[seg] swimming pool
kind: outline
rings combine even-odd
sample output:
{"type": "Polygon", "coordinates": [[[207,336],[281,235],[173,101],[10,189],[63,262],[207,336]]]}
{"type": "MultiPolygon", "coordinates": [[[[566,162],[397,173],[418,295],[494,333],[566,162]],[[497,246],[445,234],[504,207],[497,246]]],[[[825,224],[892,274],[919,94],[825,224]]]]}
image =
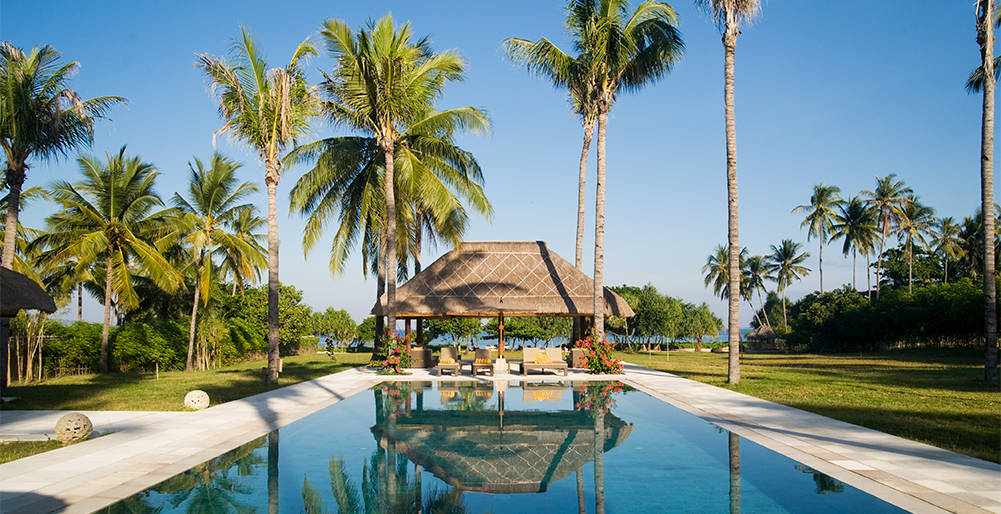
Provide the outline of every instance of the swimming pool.
{"type": "Polygon", "coordinates": [[[108,507],[105,512],[363,513],[388,512],[591,512],[737,512],[882,513],[902,510],[619,382],[457,382],[387,382],[347,399],[108,507]]]}

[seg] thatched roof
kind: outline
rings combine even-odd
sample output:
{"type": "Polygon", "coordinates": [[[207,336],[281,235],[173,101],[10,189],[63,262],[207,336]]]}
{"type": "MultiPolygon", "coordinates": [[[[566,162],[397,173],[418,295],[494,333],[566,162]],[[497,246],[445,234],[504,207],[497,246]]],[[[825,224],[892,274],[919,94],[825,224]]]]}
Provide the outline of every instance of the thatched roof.
{"type": "Polygon", "coordinates": [[[761,325],[745,337],[749,340],[768,340],[772,341],[778,338],[777,333],[768,325],[761,325]]]}
{"type": "MultiPolygon", "coordinates": [[[[445,254],[396,290],[396,318],[429,317],[492,317],[502,313],[507,316],[593,316],[593,280],[548,248],[544,241],[523,242],[466,242],[458,249],[445,254]]],[[[604,288],[605,316],[632,317],[634,313],[625,300],[610,290],[604,288]]],[[[386,294],[372,309],[374,315],[386,315],[386,294]]]]}
{"type": "Polygon", "coordinates": [[[15,317],[18,311],[31,309],[44,311],[50,313],[55,312],[57,308],[53,300],[37,282],[20,273],[4,268],[0,268],[0,317],[15,317]]]}
{"type": "MultiPolygon", "coordinates": [[[[391,444],[411,461],[420,465],[451,486],[467,491],[500,494],[532,493],[545,492],[549,485],[566,477],[594,460],[595,452],[594,420],[586,410],[553,412],[535,411],[509,411],[504,414],[504,429],[499,426],[498,411],[414,411],[371,429],[376,438],[391,444]]],[[[627,439],[634,427],[609,412],[604,418],[603,451],[607,452],[627,439]]]]}

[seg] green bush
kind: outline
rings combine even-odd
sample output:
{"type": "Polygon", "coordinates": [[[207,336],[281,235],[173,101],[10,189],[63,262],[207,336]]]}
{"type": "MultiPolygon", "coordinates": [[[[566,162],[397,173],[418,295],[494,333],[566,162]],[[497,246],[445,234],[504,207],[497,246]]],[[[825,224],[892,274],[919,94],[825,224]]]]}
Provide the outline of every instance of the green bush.
{"type": "Polygon", "coordinates": [[[69,326],[64,325],[54,322],[49,322],[46,327],[46,334],[52,338],[45,340],[43,354],[50,367],[56,367],[66,369],[74,369],[80,367],[87,368],[92,371],[96,371],[99,367],[102,324],[97,323],[77,322],[69,326]]]}
{"type": "Polygon", "coordinates": [[[187,328],[182,322],[170,322],[151,325],[140,323],[129,323],[117,329],[109,339],[111,365],[125,372],[150,371],[159,366],[160,370],[184,369],[187,352],[188,336],[187,328]]]}
{"type": "Polygon", "coordinates": [[[942,346],[983,347],[983,304],[981,286],[966,278],[947,284],[942,283],[915,287],[913,294],[903,288],[882,290],[882,298],[870,300],[849,286],[822,294],[814,293],[806,296],[790,308],[790,332],[786,340],[791,347],[817,352],[837,352],[877,350],[912,347],[942,346]]]}

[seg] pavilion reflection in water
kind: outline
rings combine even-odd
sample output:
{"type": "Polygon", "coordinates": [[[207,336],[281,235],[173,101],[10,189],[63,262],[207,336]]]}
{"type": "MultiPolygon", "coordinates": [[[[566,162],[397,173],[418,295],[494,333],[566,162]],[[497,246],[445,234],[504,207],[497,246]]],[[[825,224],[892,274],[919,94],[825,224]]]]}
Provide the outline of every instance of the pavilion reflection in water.
{"type": "Polygon", "coordinates": [[[594,408],[577,408],[582,405],[594,406],[593,401],[587,400],[587,384],[520,382],[518,386],[497,381],[497,392],[492,382],[439,382],[437,386],[441,397],[441,408],[425,408],[424,395],[435,387],[429,382],[403,382],[376,390],[377,424],[370,428],[381,449],[393,454],[402,455],[415,464],[422,467],[447,484],[463,491],[503,494],[546,492],[549,485],[581,470],[586,464],[601,460],[602,454],[616,447],[628,438],[633,427],[607,410],[607,403],[596,408],[602,412],[596,416],[594,408]],[[525,409],[514,410],[505,409],[504,393],[520,395],[525,409]],[[559,410],[543,410],[529,406],[538,401],[543,408],[559,410]],[[564,401],[563,394],[573,394],[572,402],[564,401]],[[566,409],[558,409],[563,403],[570,403],[566,409]],[[411,399],[416,392],[415,405],[411,399]]]}

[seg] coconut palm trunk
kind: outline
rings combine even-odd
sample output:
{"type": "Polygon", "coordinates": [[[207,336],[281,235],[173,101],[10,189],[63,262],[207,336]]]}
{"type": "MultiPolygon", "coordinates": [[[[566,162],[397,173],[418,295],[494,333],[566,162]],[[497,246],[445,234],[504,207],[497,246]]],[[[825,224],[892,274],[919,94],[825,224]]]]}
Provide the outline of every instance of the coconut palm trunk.
{"type": "Polygon", "coordinates": [[[4,237],[4,245],[2,255],[2,267],[13,270],[14,253],[15,253],[20,200],[20,196],[25,176],[25,169],[8,169],[6,177],[9,190],[7,206],[7,213],[4,237]]]}
{"type": "MultiPolygon", "coordinates": [[[[379,254],[379,261],[377,264],[377,302],[381,301],[382,296],[386,291],[386,283],[387,269],[386,265],[387,257],[387,240],[385,223],[381,231],[379,254]]],[[[385,318],[379,314],[375,320],[375,340],[373,343],[373,355],[377,355],[382,347],[383,336],[385,335],[385,318]]]]}
{"type": "MultiPolygon", "coordinates": [[[[582,270],[582,259],[585,213],[585,205],[586,197],[585,193],[586,183],[586,169],[590,146],[592,141],[595,123],[593,119],[583,122],[584,128],[584,138],[579,166],[578,197],[577,227],[576,236],[575,266],[578,270],[582,270]]],[[[583,338],[583,334],[581,334],[581,318],[575,315],[572,319],[572,341],[575,342],[583,338]]]]}
{"type": "MultiPolygon", "coordinates": [[[[585,208],[586,167],[588,159],[589,151],[593,136],[594,128],[594,120],[584,121],[584,137],[579,166],[578,197],[577,227],[576,238],[575,266],[580,271],[582,267],[583,236],[584,234],[585,208]]],[[[575,325],[579,322],[575,319],[575,325]]]]}
{"type": "Polygon", "coordinates": [[[595,235],[593,306],[593,329],[599,337],[603,337],[604,331],[603,264],[603,254],[605,215],[605,181],[606,177],[605,166],[605,133],[607,121],[607,107],[600,109],[598,119],[597,164],[596,196],[595,235]]]}
{"type": "Polygon", "coordinates": [[[386,257],[386,293],[387,297],[386,312],[387,317],[386,328],[389,338],[393,338],[396,334],[396,261],[397,257],[396,246],[396,214],[394,172],[394,146],[392,141],[383,141],[379,143],[384,154],[385,162],[385,191],[386,213],[386,236],[387,240],[386,257]]]}
{"type": "Polygon", "coordinates": [[[977,30],[984,72],[981,152],[982,208],[984,215],[984,272],[983,291],[985,310],[985,382],[989,384],[997,384],[999,380],[997,366],[997,314],[994,245],[995,241],[993,165],[994,141],[994,94],[995,84],[993,64],[994,52],[994,5],[993,0],[979,0],[977,8],[978,19],[977,30]]]}
{"type": "Polygon", "coordinates": [[[823,249],[825,242],[824,236],[822,232],[820,239],[818,261],[818,266],[820,285],[820,292],[822,295],[824,291],[823,282],[823,270],[822,266],[823,262],[823,249]]]}
{"type": "Polygon", "coordinates": [[[728,11],[725,31],[722,39],[725,51],[725,88],[724,92],[726,127],[728,212],[729,278],[728,337],[729,350],[728,359],[728,383],[733,384],[739,383],[740,377],[739,361],[740,345],[739,306],[740,292],[740,272],[738,220],[739,216],[738,201],[735,116],[734,111],[734,66],[736,41],[739,33],[734,18],[734,13],[728,11]]]}
{"type": "Polygon", "coordinates": [[[740,464],[739,436],[729,431],[728,438],[729,462],[729,510],[730,514],[739,514],[741,510],[740,505],[741,485],[740,464]]]}
{"type": "Polygon", "coordinates": [[[280,289],[279,272],[279,232],[276,199],[276,191],[279,178],[279,164],[276,158],[272,157],[266,160],[266,175],[265,180],[268,197],[268,333],[268,363],[265,384],[269,386],[277,385],[278,377],[278,362],[280,357],[279,346],[279,293],[280,289]]]}
{"type": "MultiPolygon", "coordinates": [[[[191,317],[189,332],[189,343],[186,361],[186,371],[194,371],[194,366],[193,361],[197,314],[200,295],[201,283],[200,285],[201,274],[198,272],[194,288],[194,300],[191,317]]],[[[205,256],[202,250],[199,262],[203,262],[205,256]]]]}
{"type": "Polygon", "coordinates": [[[103,321],[101,345],[99,365],[101,373],[107,373],[109,368],[108,363],[108,345],[111,316],[112,283],[111,276],[113,265],[113,254],[110,248],[106,257],[105,270],[105,300],[103,321]]]}
{"type": "Polygon", "coordinates": [[[870,262],[869,255],[867,252],[866,256],[867,282],[867,297],[870,302],[872,297],[871,292],[871,281],[870,262]]]}

